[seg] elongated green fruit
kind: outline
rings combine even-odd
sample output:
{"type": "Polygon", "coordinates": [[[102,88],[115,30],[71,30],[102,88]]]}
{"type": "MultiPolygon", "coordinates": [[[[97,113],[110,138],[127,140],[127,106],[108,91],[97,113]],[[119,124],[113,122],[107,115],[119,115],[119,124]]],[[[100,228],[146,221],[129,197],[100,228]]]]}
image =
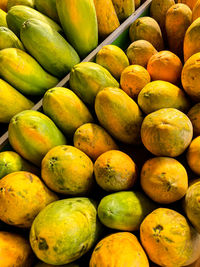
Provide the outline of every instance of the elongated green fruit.
{"type": "Polygon", "coordinates": [[[59,22],[59,19],[56,7],[56,0],[35,0],[35,5],[37,10],[42,13],[46,15],[52,19],[57,22],[59,22]]]}
{"type": "Polygon", "coordinates": [[[98,29],[96,13],[94,4],[92,0],[56,0],[57,9],[59,18],[64,31],[66,36],[69,41],[79,54],[83,58],[93,50],[98,44],[98,29]]]}
{"type": "Polygon", "coordinates": [[[9,11],[13,6],[20,5],[28,6],[32,8],[34,8],[35,4],[35,0],[8,0],[7,3],[7,10],[9,11]]]}
{"type": "Polygon", "coordinates": [[[43,70],[39,63],[28,54],[20,49],[14,48],[7,48],[0,51],[0,76],[5,80],[12,85],[18,90],[24,94],[29,95],[40,95],[44,94],[47,89],[54,87],[58,83],[58,79],[52,76],[43,70]]]}
{"type": "Polygon", "coordinates": [[[8,11],[6,19],[7,21],[8,26],[19,38],[20,33],[20,29],[23,23],[27,20],[33,18],[37,19],[44,22],[48,24],[55,30],[59,32],[62,32],[62,30],[60,26],[55,22],[51,19],[37,11],[27,6],[17,5],[18,6],[14,6],[8,11]]]}
{"type": "Polygon", "coordinates": [[[14,48],[18,48],[22,50],[24,50],[24,46],[23,45],[16,35],[9,29],[6,27],[0,27],[0,50],[1,50],[5,48],[9,48],[13,47],[14,48]]]}
{"type": "Polygon", "coordinates": [[[43,68],[53,75],[62,78],[69,72],[74,65],[80,62],[79,56],[74,49],[58,32],[53,29],[47,24],[41,21],[34,19],[30,19],[25,22],[21,28],[20,36],[23,43],[28,52],[41,64],[43,68]]]}

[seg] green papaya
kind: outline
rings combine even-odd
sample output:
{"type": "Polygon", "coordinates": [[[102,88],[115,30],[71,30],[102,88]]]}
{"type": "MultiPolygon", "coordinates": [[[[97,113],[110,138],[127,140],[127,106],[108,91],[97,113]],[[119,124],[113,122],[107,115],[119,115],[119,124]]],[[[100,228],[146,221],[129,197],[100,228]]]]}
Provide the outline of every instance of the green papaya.
{"type": "Polygon", "coordinates": [[[0,10],[0,26],[7,27],[8,27],[7,24],[6,17],[7,13],[1,9],[0,10]]]}
{"type": "Polygon", "coordinates": [[[56,7],[56,0],[35,0],[35,5],[37,10],[42,13],[46,15],[55,21],[59,23],[59,19],[56,7]]]}
{"type": "Polygon", "coordinates": [[[45,115],[40,112],[32,110],[27,110],[19,113],[12,118],[10,122],[8,131],[9,141],[11,145],[20,155],[39,167],[43,158],[49,150],[55,146],[62,145],[66,144],[66,140],[64,136],[56,126],[52,120],[45,115]]]}
{"type": "Polygon", "coordinates": [[[51,19],[37,11],[32,8],[27,6],[17,5],[18,6],[13,6],[8,12],[6,18],[8,26],[19,38],[20,34],[20,30],[23,23],[27,20],[33,18],[37,19],[46,23],[55,30],[59,32],[62,32],[62,30],[60,26],[55,22],[51,19]]]}
{"type": "Polygon", "coordinates": [[[112,2],[114,6],[116,12],[119,20],[122,21],[123,21],[131,15],[135,10],[135,0],[112,0],[112,2]]]}
{"type": "Polygon", "coordinates": [[[45,93],[43,100],[43,109],[45,114],[50,117],[61,130],[68,136],[72,137],[77,128],[82,125],[89,122],[93,122],[93,118],[88,109],[82,101],[69,89],[60,87],[56,87],[49,90],[45,93]]]}
{"type": "Polygon", "coordinates": [[[32,8],[36,7],[35,6],[35,0],[8,0],[7,3],[7,9],[8,11],[12,8],[11,7],[18,5],[21,5],[28,6],[32,8]]]}
{"type": "Polygon", "coordinates": [[[94,4],[93,0],[56,0],[56,4],[59,18],[64,31],[67,38],[72,45],[82,58],[88,55],[93,49],[97,47],[98,43],[98,31],[97,18],[94,4]]]}
{"type": "Polygon", "coordinates": [[[23,45],[16,35],[9,29],[6,27],[0,27],[0,50],[1,50],[5,48],[9,48],[13,47],[14,48],[18,48],[22,50],[24,50],[24,46],[23,45]]]}
{"type": "Polygon", "coordinates": [[[4,80],[0,79],[0,104],[1,102],[0,109],[0,123],[9,123],[10,119],[16,114],[22,111],[27,109],[31,109],[33,106],[34,105],[33,102],[28,99],[20,93],[14,88],[6,82],[4,80]]]}
{"type": "Polygon", "coordinates": [[[58,79],[52,76],[43,70],[39,63],[28,54],[20,49],[14,48],[7,48],[0,51],[0,76],[5,80],[12,85],[18,90],[24,94],[31,95],[43,95],[46,90],[53,87],[58,83],[58,79]]]}
{"type": "Polygon", "coordinates": [[[98,64],[91,62],[83,62],[74,66],[71,71],[70,76],[70,87],[83,101],[84,102],[93,105],[97,92],[106,87],[119,87],[119,84],[110,73],[108,70],[98,64]]]}
{"type": "Polygon", "coordinates": [[[29,163],[23,159],[20,155],[15,152],[11,151],[2,151],[4,152],[0,152],[0,179],[7,175],[7,174],[18,171],[26,171],[39,175],[39,169],[29,163]]]}
{"type": "Polygon", "coordinates": [[[27,51],[39,62],[41,66],[51,74],[57,77],[62,78],[69,72],[74,65],[79,63],[80,59],[78,55],[74,49],[57,31],[53,29],[47,24],[41,21],[34,19],[27,20],[22,26],[20,33],[20,37],[27,51]]]}

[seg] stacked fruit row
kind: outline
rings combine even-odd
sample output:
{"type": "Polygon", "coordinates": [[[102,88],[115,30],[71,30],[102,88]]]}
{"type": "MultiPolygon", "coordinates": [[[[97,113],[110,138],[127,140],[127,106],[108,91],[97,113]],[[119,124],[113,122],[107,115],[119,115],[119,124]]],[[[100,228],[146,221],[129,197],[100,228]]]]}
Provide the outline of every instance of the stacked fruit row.
{"type": "MultiPolygon", "coordinates": [[[[28,99],[37,100],[34,96],[42,96],[46,90],[57,85],[59,81],[70,71],[72,67],[91,52],[98,44],[98,39],[102,39],[106,37],[118,27],[120,23],[133,13],[135,9],[135,1],[131,0],[123,1],[119,0],[107,1],[105,6],[104,1],[100,0],[95,1],[91,0],[73,1],[61,1],[50,0],[46,1],[42,0],[8,0],[7,7],[7,13],[0,9],[0,79],[1,92],[0,103],[0,122],[4,123],[8,123],[13,115],[23,110],[33,107],[33,102],[28,99]]],[[[140,1],[136,1],[136,7],[140,6],[140,1]]]]}

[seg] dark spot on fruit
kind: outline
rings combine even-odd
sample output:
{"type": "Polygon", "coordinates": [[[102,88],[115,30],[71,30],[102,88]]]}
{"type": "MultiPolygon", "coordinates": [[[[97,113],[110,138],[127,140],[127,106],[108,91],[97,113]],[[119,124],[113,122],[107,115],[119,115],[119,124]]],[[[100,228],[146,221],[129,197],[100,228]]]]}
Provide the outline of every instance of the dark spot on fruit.
{"type": "Polygon", "coordinates": [[[49,247],[47,244],[46,240],[44,238],[40,237],[39,239],[39,243],[38,246],[39,250],[47,250],[49,247]]]}
{"type": "Polygon", "coordinates": [[[166,186],[167,184],[167,192],[170,191],[171,187],[172,187],[170,182],[167,182],[166,186]]]}
{"type": "Polygon", "coordinates": [[[11,188],[7,188],[9,189],[6,191],[10,192],[15,191],[11,188]]]}
{"type": "Polygon", "coordinates": [[[31,183],[33,182],[33,178],[31,174],[27,174],[27,176],[31,183]]]}
{"type": "Polygon", "coordinates": [[[88,245],[86,244],[87,245],[83,245],[80,251],[81,256],[85,251],[86,253],[87,249],[88,245]]]}
{"type": "Polygon", "coordinates": [[[94,251],[98,251],[102,246],[101,244],[100,246],[96,247],[94,251]]]}
{"type": "Polygon", "coordinates": [[[175,242],[171,239],[165,236],[163,238],[169,243],[173,243],[175,242]]]}
{"type": "Polygon", "coordinates": [[[53,249],[56,253],[58,250],[58,248],[57,247],[53,247],[53,249]]]}
{"type": "Polygon", "coordinates": [[[163,226],[159,225],[157,225],[154,229],[153,227],[154,232],[159,233],[164,229],[163,226]]]}

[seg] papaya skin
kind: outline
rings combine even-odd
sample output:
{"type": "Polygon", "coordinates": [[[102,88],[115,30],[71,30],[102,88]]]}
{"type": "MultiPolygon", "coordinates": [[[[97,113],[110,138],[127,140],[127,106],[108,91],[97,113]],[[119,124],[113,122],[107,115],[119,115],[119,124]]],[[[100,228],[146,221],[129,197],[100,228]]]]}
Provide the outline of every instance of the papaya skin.
{"type": "Polygon", "coordinates": [[[4,10],[0,9],[0,26],[3,27],[8,27],[6,19],[6,16],[7,14],[4,10]]]}
{"type": "Polygon", "coordinates": [[[9,0],[2,0],[0,4],[0,9],[1,9],[6,12],[7,10],[7,1],[9,0]]]}
{"type": "Polygon", "coordinates": [[[200,163],[199,165],[200,159],[200,136],[199,136],[192,140],[192,141],[187,151],[187,160],[188,164],[191,169],[195,174],[200,175],[200,163]]]}
{"type": "MultiPolygon", "coordinates": [[[[55,265],[48,264],[43,262],[40,262],[35,265],[33,266],[36,267],[54,267],[55,265]]],[[[62,267],[79,267],[81,266],[75,263],[70,263],[69,264],[61,265],[58,266],[62,267]]]]}
{"type": "Polygon", "coordinates": [[[28,99],[19,92],[14,88],[6,82],[4,80],[0,79],[0,99],[1,103],[0,108],[0,122],[3,123],[9,123],[11,118],[18,113],[22,111],[27,109],[31,109],[34,105],[34,103],[28,99]]]}
{"type": "Polygon", "coordinates": [[[42,68],[37,61],[28,54],[20,49],[14,48],[7,48],[0,51],[0,76],[4,79],[18,90],[23,94],[28,95],[43,95],[47,89],[54,87],[58,83],[58,79],[49,74],[45,71],[42,68]],[[4,67],[6,64],[6,68],[4,67]]]}
{"type": "Polygon", "coordinates": [[[60,23],[56,7],[56,0],[34,0],[35,2],[36,9],[42,13],[46,15],[55,21],[59,23],[60,23]]]}
{"type": "Polygon", "coordinates": [[[31,110],[26,110],[28,111],[23,111],[14,116],[11,120],[9,126],[8,133],[9,137],[9,141],[13,148],[22,156],[37,166],[40,166],[42,160],[46,153],[53,147],[59,145],[66,145],[66,139],[64,136],[52,121],[45,115],[37,111],[31,110]]]}
{"type": "Polygon", "coordinates": [[[77,128],[84,124],[89,122],[93,122],[93,118],[90,112],[86,106],[78,97],[75,93],[69,89],[61,87],[57,87],[51,89],[46,92],[43,98],[43,109],[45,114],[51,118],[62,131],[64,133],[68,136],[72,137],[77,128]]]}
{"type": "Polygon", "coordinates": [[[0,27],[0,50],[1,50],[5,48],[10,48],[12,47],[17,48],[23,50],[25,50],[23,45],[22,43],[14,33],[6,27],[0,27]]]}
{"type": "Polygon", "coordinates": [[[192,12],[192,21],[194,21],[198,18],[200,17],[200,1],[198,0],[197,0],[196,4],[195,4],[193,9],[192,12]]]}
{"type": "Polygon", "coordinates": [[[194,137],[195,136],[199,136],[200,134],[200,103],[198,103],[194,105],[189,111],[187,115],[191,121],[193,126],[194,137]]]}
{"type": "Polygon", "coordinates": [[[8,12],[11,8],[12,7],[17,5],[21,5],[28,6],[32,8],[36,7],[35,6],[35,0],[8,0],[7,3],[7,10],[8,12]]]}
{"type": "Polygon", "coordinates": [[[135,10],[135,0],[112,0],[112,2],[114,6],[117,16],[119,20],[119,21],[123,21],[131,15],[135,10]]]}
{"type": "Polygon", "coordinates": [[[42,161],[42,167],[41,174],[42,178],[50,189],[54,191],[59,193],[77,196],[80,195],[84,195],[88,193],[91,188],[93,184],[93,164],[89,157],[84,153],[78,149],[72,146],[56,146],[48,152],[45,156],[42,161]]]}
{"type": "Polygon", "coordinates": [[[192,11],[194,7],[197,1],[198,0],[178,0],[178,3],[182,3],[185,4],[190,7],[190,8],[192,11]]]}
{"type": "Polygon", "coordinates": [[[33,259],[33,255],[29,242],[23,237],[22,236],[15,233],[10,232],[0,231],[0,246],[1,252],[0,265],[3,266],[11,266],[20,267],[31,266],[31,263],[33,259]]]}
{"type": "Polygon", "coordinates": [[[22,171],[18,172],[14,172],[9,174],[0,180],[0,185],[2,189],[0,195],[1,202],[0,213],[0,219],[6,223],[14,226],[24,228],[30,228],[34,219],[37,215],[45,206],[54,201],[58,199],[56,195],[48,189],[38,177],[31,173],[22,171]]]}
{"type": "Polygon", "coordinates": [[[139,108],[135,101],[130,98],[123,90],[117,88],[107,87],[100,91],[97,95],[95,101],[95,111],[99,121],[102,126],[114,137],[118,140],[125,143],[130,144],[140,144],[140,128],[143,120],[142,113],[139,108]]]}
{"type": "Polygon", "coordinates": [[[73,140],[74,144],[74,146],[82,151],[86,154],[94,161],[102,154],[107,151],[111,150],[115,150],[119,148],[118,147],[117,145],[110,135],[100,126],[96,124],[92,123],[86,123],[79,127],[74,134],[73,140]]]}
{"type": "Polygon", "coordinates": [[[132,233],[126,232],[121,232],[119,233],[115,233],[110,235],[99,241],[94,249],[90,260],[89,267],[99,267],[108,265],[109,266],[121,267],[122,266],[136,266],[149,267],[148,259],[143,249],[138,240],[132,233]]]}

